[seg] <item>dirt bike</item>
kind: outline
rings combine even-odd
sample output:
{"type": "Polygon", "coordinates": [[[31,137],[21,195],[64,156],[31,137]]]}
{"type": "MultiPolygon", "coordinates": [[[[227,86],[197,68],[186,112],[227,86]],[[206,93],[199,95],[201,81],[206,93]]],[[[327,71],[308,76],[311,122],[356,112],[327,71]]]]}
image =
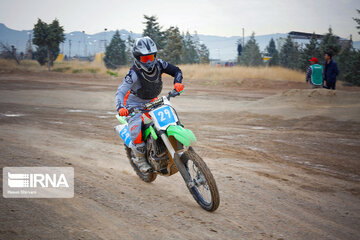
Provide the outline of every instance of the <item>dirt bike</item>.
{"type": "Polygon", "coordinates": [[[120,116],[119,114],[115,115],[121,124],[114,127],[115,132],[122,138],[129,161],[138,176],[145,182],[151,182],[155,180],[158,175],[167,176],[171,176],[179,171],[183,178],[188,189],[198,204],[204,209],[208,211],[214,211],[218,208],[220,201],[219,194],[216,183],[212,174],[207,166],[200,156],[196,153],[191,145],[196,142],[196,138],[192,131],[186,128],[182,125],[174,108],[170,102],[170,98],[180,95],[177,91],[173,90],[169,94],[149,103],[143,105],[143,109],[136,108],[129,108],[129,117],[120,116]],[[128,127],[127,119],[137,113],[141,113],[143,120],[143,139],[146,144],[146,156],[148,163],[153,167],[151,171],[144,173],[140,171],[135,162],[136,156],[131,147],[131,142],[130,133],[128,127]]]}

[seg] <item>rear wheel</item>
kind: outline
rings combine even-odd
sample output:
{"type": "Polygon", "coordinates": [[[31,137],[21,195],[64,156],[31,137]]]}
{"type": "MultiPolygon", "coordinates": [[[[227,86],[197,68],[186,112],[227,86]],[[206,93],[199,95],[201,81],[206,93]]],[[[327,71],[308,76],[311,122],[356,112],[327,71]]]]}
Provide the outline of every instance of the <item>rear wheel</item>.
{"type": "Polygon", "coordinates": [[[188,186],[189,191],[200,206],[204,209],[211,212],[216,210],[218,207],[220,202],[220,198],[216,183],[214,178],[212,174],[206,164],[198,154],[191,148],[187,152],[183,153],[180,159],[184,164],[186,169],[195,185],[196,186],[190,187],[188,186]]]}
{"type": "Polygon", "coordinates": [[[133,160],[136,158],[135,155],[131,149],[125,145],[125,149],[127,154],[127,156],[131,165],[136,173],[144,182],[148,182],[148,183],[152,182],[156,179],[157,175],[156,173],[152,172],[142,173],[134,162],[133,160]]]}

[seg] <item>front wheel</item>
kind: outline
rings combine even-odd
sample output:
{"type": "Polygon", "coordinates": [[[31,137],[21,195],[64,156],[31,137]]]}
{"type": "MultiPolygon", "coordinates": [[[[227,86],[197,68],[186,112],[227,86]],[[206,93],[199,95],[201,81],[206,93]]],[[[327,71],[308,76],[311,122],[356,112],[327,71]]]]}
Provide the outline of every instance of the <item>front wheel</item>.
{"type": "Polygon", "coordinates": [[[204,209],[211,212],[216,210],[218,207],[220,202],[220,198],[216,183],[214,178],[212,174],[206,164],[198,154],[191,148],[180,156],[180,160],[184,163],[186,171],[188,172],[191,178],[194,183],[194,186],[188,186],[189,191],[200,206],[204,209]]]}

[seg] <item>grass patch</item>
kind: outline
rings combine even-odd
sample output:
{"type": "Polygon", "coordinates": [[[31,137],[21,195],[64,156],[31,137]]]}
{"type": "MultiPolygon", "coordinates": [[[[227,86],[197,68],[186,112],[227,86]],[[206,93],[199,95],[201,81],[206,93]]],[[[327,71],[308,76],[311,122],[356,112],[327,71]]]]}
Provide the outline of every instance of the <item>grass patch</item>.
{"type": "Polygon", "coordinates": [[[87,68],[86,71],[94,74],[100,72],[100,69],[98,68],[87,68]]]}
{"type": "Polygon", "coordinates": [[[195,80],[199,80],[207,82],[208,84],[215,85],[224,81],[233,81],[240,85],[242,81],[246,79],[259,79],[268,80],[289,81],[293,81],[297,82],[304,81],[305,77],[305,73],[281,67],[246,67],[242,66],[226,67],[215,67],[210,65],[198,64],[192,65],[183,65],[179,66],[183,73],[185,79],[195,80]]]}
{"type": "Polygon", "coordinates": [[[57,72],[66,72],[70,70],[72,68],[70,67],[60,67],[56,68],[53,68],[52,71],[57,72]]]}
{"type": "Polygon", "coordinates": [[[118,77],[119,76],[117,72],[112,72],[114,71],[107,70],[107,72],[105,72],[111,76],[118,77]]]}
{"type": "Polygon", "coordinates": [[[72,72],[74,74],[80,73],[84,72],[84,69],[73,69],[72,72]]]}
{"type": "Polygon", "coordinates": [[[19,66],[15,60],[5,59],[0,59],[0,71],[5,72],[24,71],[33,72],[37,72],[46,70],[46,66],[40,66],[40,65],[37,61],[31,60],[22,60],[19,66]]]}
{"type": "MultiPolygon", "coordinates": [[[[184,79],[186,81],[195,81],[202,84],[215,86],[217,85],[240,86],[244,80],[258,79],[267,80],[285,81],[304,82],[305,77],[305,73],[280,67],[246,67],[242,66],[226,67],[217,67],[206,64],[195,64],[191,65],[181,65],[179,66],[183,73],[184,79]]],[[[105,76],[120,77],[124,77],[129,70],[129,66],[124,66],[114,70],[110,70],[105,67],[103,63],[99,62],[86,62],[74,60],[73,61],[55,62],[52,71],[73,74],[85,73],[98,74],[105,76]]],[[[0,59],[0,70],[3,72],[30,71],[36,72],[43,71],[47,71],[46,66],[41,66],[34,60],[23,60],[20,65],[17,65],[15,61],[10,60],[0,59]]]]}

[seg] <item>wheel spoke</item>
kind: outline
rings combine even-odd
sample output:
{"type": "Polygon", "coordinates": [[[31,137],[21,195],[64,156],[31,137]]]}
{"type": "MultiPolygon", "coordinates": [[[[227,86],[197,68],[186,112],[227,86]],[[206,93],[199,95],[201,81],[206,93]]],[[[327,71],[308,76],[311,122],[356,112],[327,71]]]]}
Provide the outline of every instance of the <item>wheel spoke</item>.
{"type": "Polygon", "coordinates": [[[191,178],[195,183],[196,186],[193,188],[197,188],[196,189],[201,196],[204,202],[206,202],[206,204],[211,204],[212,200],[211,192],[206,180],[204,176],[195,164],[190,158],[187,162],[187,168],[191,177],[191,178]]]}

